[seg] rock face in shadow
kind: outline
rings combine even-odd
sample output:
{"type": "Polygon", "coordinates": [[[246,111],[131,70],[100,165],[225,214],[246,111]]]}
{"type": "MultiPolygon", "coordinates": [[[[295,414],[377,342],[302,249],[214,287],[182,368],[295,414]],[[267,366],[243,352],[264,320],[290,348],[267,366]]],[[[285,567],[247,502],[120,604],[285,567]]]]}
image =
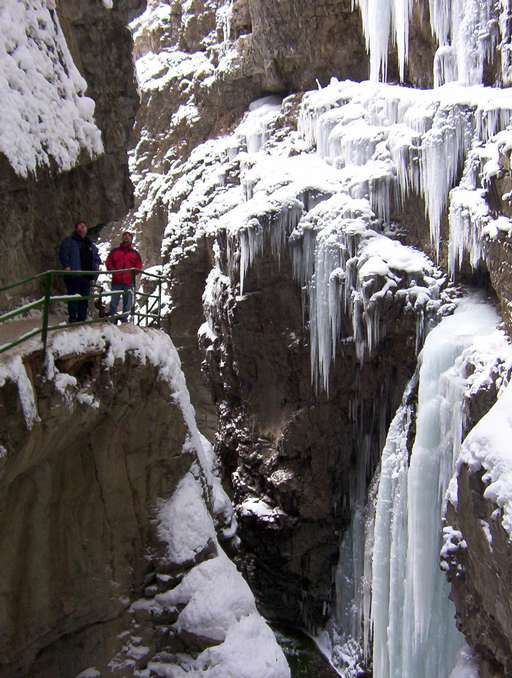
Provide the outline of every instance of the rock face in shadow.
{"type": "Polygon", "coordinates": [[[24,179],[16,174],[4,156],[0,155],[0,209],[2,213],[2,251],[0,255],[0,285],[55,266],[59,240],[71,230],[76,221],[83,219],[93,226],[124,217],[132,203],[133,188],[128,173],[127,151],[134,118],[139,103],[134,74],[132,55],[132,39],[126,24],[145,8],[145,0],[130,0],[115,3],[110,11],[98,0],[58,2],[57,12],[75,63],[88,84],[87,95],[96,101],[95,120],[102,134],[105,153],[94,160],[83,154],[76,166],[68,172],[58,172],[55,167],[38,169],[37,175],[24,179]]]}
{"type": "Polygon", "coordinates": [[[351,507],[361,485],[363,496],[378,462],[387,428],[415,366],[415,323],[401,313],[399,305],[386,308],[391,331],[370,360],[359,366],[352,341],[343,342],[336,356],[329,394],[317,393],[311,384],[309,337],[305,328],[300,288],[293,279],[290,260],[284,254],[279,264],[268,250],[254,264],[241,296],[223,275],[207,303],[210,331],[200,334],[207,373],[219,413],[217,446],[240,519],[245,573],[257,595],[262,611],[272,619],[316,629],[325,622],[333,601],[334,570],[338,561],[339,539],[351,520],[351,507]]]}
{"type": "Polygon", "coordinates": [[[313,3],[303,0],[291,2],[281,2],[274,0],[254,0],[246,3],[239,2],[237,20],[241,24],[238,30],[250,37],[255,70],[259,71],[263,78],[263,88],[268,91],[299,91],[315,87],[316,83],[327,84],[333,75],[341,79],[365,80],[368,76],[368,64],[359,12],[353,10],[351,0],[330,0],[313,3]],[[245,21],[240,21],[243,4],[247,5],[245,21]]]}
{"type": "Polygon", "coordinates": [[[163,548],[155,532],[154,520],[159,501],[169,498],[195,459],[194,449],[184,445],[190,433],[179,405],[173,402],[172,388],[162,377],[159,367],[131,353],[109,365],[104,350],[89,350],[80,354],[60,355],[57,361],[57,378],[45,380],[39,353],[25,357],[19,390],[14,381],[2,372],[0,395],[0,448],[2,452],[0,486],[0,559],[2,571],[0,623],[0,674],[3,678],[73,676],[88,667],[105,665],[119,647],[118,633],[126,629],[126,611],[132,601],[139,598],[163,548]],[[26,417],[31,390],[37,418],[30,427],[31,418],[26,417]]]}
{"type": "MultiPolygon", "coordinates": [[[[243,567],[267,617],[316,629],[325,622],[333,603],[334,576],[342,534],[349,525],[355,498],[364,503],[367,486],[376,468],[388,426],[416,365],[416,318],[411,306],[405,313],[403,293],[378,295],[379,281],[365,280],[365,295],[377,294],[368,316],[375,310],[376,349],[364,362],[358,354],[351,320],[346,316],[331,374],[329,393],[317,391],[312,383],[310,337],[305,293],[292,270],[292,249],[285,237],[281,247],[270,242],[282,224],[292,223],[297,209],[304,216],[329,200],[329,195],[288,186],[285,200],[272,185],[273,180],[282,188],[292,181],[285,174],[270,177],[268,192],[276,203],[260,210],[252,222],[241,228],[229,211],[244,200],[240,195],[251,180],[246,174],[251,165],[244,155],[244,139],[236,136],[204,144],[176,171],[177,181],[166,195],[170,209],[168,233],[164,246],[164,272],[169,281],[166,326],[189,364],[197,370],[197,332],[203,354],[203,367],[218,416],[216,440],[226,482],[237,508],[243,549],[243,567]],[[252,237],[255,254],[245,273],[242,294],[239,281],[243,258],[246,262],[252,237]]],[[[291,144],[290,158],[301,145],[294,131],[299,97],[289,97],[267,131],[266,150],[291,144]]],[[[411,282],[404,270],[395,277],[402,292],[411,282]]],[[[195,400],[202,417],[205,400],[195,400]]]]}

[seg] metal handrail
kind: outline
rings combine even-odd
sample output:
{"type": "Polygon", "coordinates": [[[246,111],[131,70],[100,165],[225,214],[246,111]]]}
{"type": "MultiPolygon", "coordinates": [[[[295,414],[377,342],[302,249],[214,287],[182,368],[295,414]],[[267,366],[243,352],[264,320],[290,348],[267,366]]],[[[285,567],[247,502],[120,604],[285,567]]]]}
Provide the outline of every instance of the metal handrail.
{"type": "Polygon", "coordinates": [[[90,271],[77,271],[49,270],[0,288],[0,294],[36,281],[42,281],[43,295],[37,299],[0,315],[0,323],[7,322],[34,309],[42,309],[42,319],[41,326],[33,329],[0,346],[0,354],[38,335],[41,336],[45,356],[49,332],[125,318],[126,313],[119,313],[115,315],[96,318],[70,324],[50,325],[50,307],[53,302],[88,301],[101,300],[124,294],[124,290],[111,290],[85,296],[76,294],[52,295],[53,281],[58,277],[66,278],[75,277],[89,277],[96,279],[102,275],[112,276],[119,273],[132,273],[132,284],[131,291],[133,295],[132,306],[129,316],[134,324],[140,325],[144,322],[145,326],[160,327],[161,323],[162,295],[161,290],[163,276],[144,270],[130,268],[125,269],[90,271]],[[156,282],[157,290],[150,294],[137,290],[135,284],[136,278],[139,274],[156,282]],[[141,303],[139,309],[136,304],[138,299],[141,303]]]}

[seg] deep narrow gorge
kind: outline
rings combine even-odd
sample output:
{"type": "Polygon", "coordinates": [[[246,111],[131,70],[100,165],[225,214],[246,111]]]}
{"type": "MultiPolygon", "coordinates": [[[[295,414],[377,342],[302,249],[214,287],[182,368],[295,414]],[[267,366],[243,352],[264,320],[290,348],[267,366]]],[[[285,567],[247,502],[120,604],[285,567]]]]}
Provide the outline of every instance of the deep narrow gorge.
{"type": "MultiPolygon", "coordinates": [[[[46,351],[37,337],[0,353],[0,678],[97,678],[101,676],[247,678],[364,678],[506,678],[512,674],[512,455],[510,451],[512,375],[512,7],[509,0],[5,0],[0,6],[0,205],[3,215],[0,286],[56,267],[59,242],[81,219],[91,226],[102,258],[128,229],[148,271],[163,279],[157,328],[98,324],[52,331],[46,351]]],[[[0,315],[47,293],[35,284],[1,291],[0,315]]],[[[10,316],[0,327],[14,337],[10,316]]]]}

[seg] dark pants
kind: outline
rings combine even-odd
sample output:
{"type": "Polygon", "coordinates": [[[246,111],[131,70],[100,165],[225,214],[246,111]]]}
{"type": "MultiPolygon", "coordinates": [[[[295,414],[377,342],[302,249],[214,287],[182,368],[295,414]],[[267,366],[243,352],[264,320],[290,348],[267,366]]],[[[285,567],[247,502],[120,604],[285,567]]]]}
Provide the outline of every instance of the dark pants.
{"type": "MultiPolygon", "coordinates": [[[[89,296],[91,287],[91,278],[74,277],[72,278],[66,278],[65,282],[68,294],[78,294],[82,296],[89,296]]],[[[87,319],[88,304],[88,300],[80,300],[78,301],[69,301],[68,304],[69,322],[72,323],[84,321],[87,319]]]]}

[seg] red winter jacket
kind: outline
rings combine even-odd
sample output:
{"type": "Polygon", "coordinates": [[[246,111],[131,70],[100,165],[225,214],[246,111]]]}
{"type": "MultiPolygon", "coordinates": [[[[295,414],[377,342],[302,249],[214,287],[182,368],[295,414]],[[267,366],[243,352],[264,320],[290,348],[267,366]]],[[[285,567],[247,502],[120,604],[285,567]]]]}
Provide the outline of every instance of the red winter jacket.
{"type": "MultiPolygon", "coordinates": [[[[115,270],[133,268],[140,270],[143,268],[142,260],[138,252],[130,245],[123,245],[111,251],[106,260],[106,267],[108,271],[115,270]]],[[[132,285],[132,273],[128,271],[123,273],[115,273],[112,277],[112,284],[118,284],[122,283],[132,285]]]]}

